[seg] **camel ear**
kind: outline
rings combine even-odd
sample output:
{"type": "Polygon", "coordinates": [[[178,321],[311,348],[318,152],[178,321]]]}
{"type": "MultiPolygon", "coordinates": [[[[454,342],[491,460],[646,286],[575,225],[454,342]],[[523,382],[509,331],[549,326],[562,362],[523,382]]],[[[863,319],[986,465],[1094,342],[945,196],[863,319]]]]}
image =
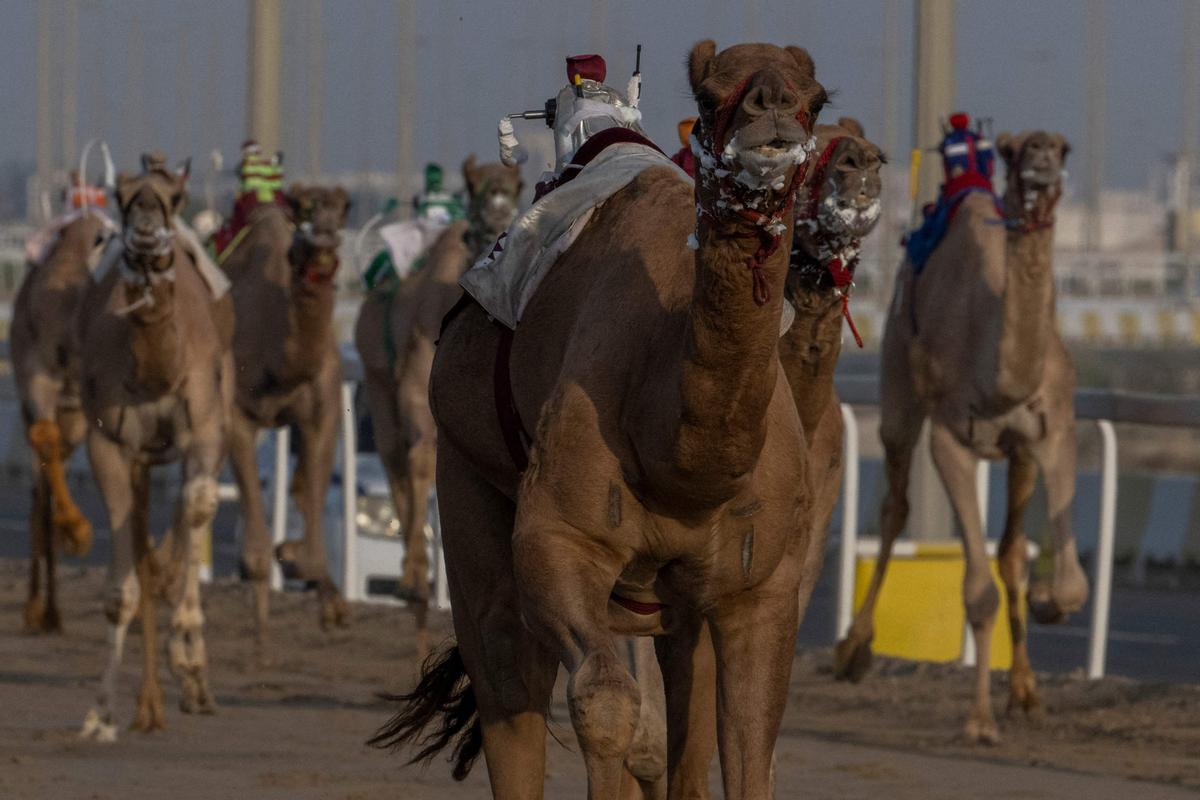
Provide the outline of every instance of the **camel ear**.
{"type": "Polygon", "coordinates": [[[191,163],[191,157],[189,156],[180,162],[176,170],[176,174],[182,178],[185,182],[190,177],[191,163]]]}
{"type": "Polygon", "coordinates": [[[698,42],[692,49],[688,58],[688,72],[690,85],[694,93],[698,91],[699,87],[711,72],[716,56],[716,44],[714,40],[708,39],[698,42]]]}
{"type": "Polygon", "coordinates": [[[472,152],[464,161],[462,165],[462,173],[469,193],[474,194],[477,182],[476,157],[472,152]]]}
{"type": "Polygon", "coordinates": [[[171,193],[169,199],[170,212],[171,216],[175,216],[180,213],[186,201],[186,175],[182,174],[177,174],[172,181],[171,193]]]}
{"type": "Polygon", "coordinates": [[[865,138],[865,133],[862,125],[857,119],[849,117],[840,117],[837,121],[837,125],[859,138],[865,138]]]}
{"type": "Polygon", "coordinates": [[[136,177],[124,172],[118,174],[116,181],[116,195],[119,208],[124,212],[132,201],[139,181],[136,177]]]}
{"type": "Polygon", "coordinates": [[[815,79],[815,64],[811,56],[806,49],[795,46],[789,46],[785,48],[792,57],[800,68],[801,72],[811,79],[815,79]]]}
{"type": "Polygon", "coordinates": [[[1066,138],[1058,133],[1053,136],[1059,145],[1061,154],[1060,161],[1061,164],[1065,164],[1068,155],[1072,148],[1070,144],[1066,138]]]}
{"type": "Polygon", "coordinates": [[[341,207],[340,221],[344,223],[353,204],[347,191],[339,185],[334,188],[333,193],[336,200],[340,203],[341,207]]]}
{"type": "Polygon", "coordinates": [[[1015,158],[1018,145],[1015,136],[1006,132],[1002,132],[996,138],[995,144],[997,152],[1006,163],[1011,165],[1013,159],[1015,158]]]}

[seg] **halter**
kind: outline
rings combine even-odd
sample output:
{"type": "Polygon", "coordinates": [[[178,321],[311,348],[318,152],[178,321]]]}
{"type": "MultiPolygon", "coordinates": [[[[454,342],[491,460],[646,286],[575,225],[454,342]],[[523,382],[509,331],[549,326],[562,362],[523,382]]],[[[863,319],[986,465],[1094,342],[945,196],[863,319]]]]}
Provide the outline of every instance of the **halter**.
{"type": "Polygon", "coordinates": [[[293,244],[288,253],[289,259],[298,269],[302,283],[309,286],[332,286],[336,289],[335,279],[340,265],[336,249],[321,247],[314,241],[311,221],[304,221],[297,226],[293,244]],[[304,260],[303,262],[293,261],[293,257],[304,260]],[[332,263],[332,269],[328,268],[332,263]]]}
{"type": "MultiPolygon", "coordinates": [[[[160,226],[154,233],[154,244],[147,248],[137,246],[132,240],[131,230],[126,226],[122,235],[123,253],[118,263],[119,276],[124,284],[143,290],[142,296],[128,305],[116,310],[117,316],[126,316],[143,307],[153,309],[156,304],[152,286],[162,283],[174,283],[176,275],[174,260],[174,244],[176,232],[171,222],[172,215],[156,191],[151,190],[167,222],[166,226],[160,226]],[[166,266],[162,268],[155,267],[166,258],[166,266]]],[[[128,204],[121,208],[123,225],[128,215],[129,207],[145,186],[133,195],[128,204]]]]}
{"type": "MultiPolygon", "coordinates": [[[[764,306],[770,299],[769,285],[761,267],[780,246],[795,199],[795,191],[807,172],[807,159],[796,165],[791,180],[785,188],[782,204],[769,213],[757,209],[766,192],[745,185],[734,177],[735,164],[728,161],[726,134],[737,108],[741,104],[749,90],[750,77],[739,83],[724,102],[710,114],[711,120],[702,115],[701,138],[691,137],[692,148],[697,160],[697,178],[695,185],[698,220],[706,218],[715,223],[725,221],[747,221],[756,227],[754,233],[759,239],[759,247],[747,260],[745,265],[752,273],[754,302],[764,306]],[[704,207],[701,196],[701,183],[713,187],[718,198],[715,209],[704,207]]],[[[794,118],[808,129],[807,113],[801,109],[794,118]]],[[[806,151],[812,149],[812,137],[804,147],[806,151]]]]}
{"type": "MultiPolygon", "coordinates": [[[[819,259],[816,263],[827,271],[833,281],[835,294],[841,299],[842,313],[859,348],[864,346],[863,340],[856,327],[849,309],[849,295],[853,285],[853,277],[859,261],[859,250],[861,243],[858,238],[853,238],[839,248],[836,255],[823,263],[819,259]],[[847,249],[853,249],[854,255],[847,260],[842,255],[847,249]]],[[[822,236],[818,221],[818,216],[820,201],[820,188],[825,179],[825,172],[837,146],[846,137],[838,136],[830,140],[815,163],[808,196],[801,218],[811,222],[816,232],[814,238],[819,245],[832,244],[834,239],[828,234],[822,236]]]]}

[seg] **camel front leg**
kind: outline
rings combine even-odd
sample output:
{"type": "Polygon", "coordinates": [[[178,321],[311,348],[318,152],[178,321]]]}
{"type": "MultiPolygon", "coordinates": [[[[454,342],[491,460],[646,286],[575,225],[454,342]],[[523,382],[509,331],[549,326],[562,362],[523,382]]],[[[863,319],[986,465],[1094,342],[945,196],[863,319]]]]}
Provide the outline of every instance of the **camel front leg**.
{"type": "Polygon", "coordinates": [[[160,577],[149,528],[150,477],[148,465],[136,463],[131,465],[132,503],[130,528],[135,569],[140,589],[139,611],[141,618],[143,665],[142,685],[139,692],[137,714],[130,728],[146,732],[164,729],[165,723],[162,701],[162,692],[157,673],[157,596],[160,577]]]}
{"type": "Polygon", "coordinates": [[[58,422],[48,419],[35,421],[30,427],[28,433],[29,442],[39,463],[41,473],[47,483],[51,498],[51,517],[53,533],[63,544],[66,551],[74,555],[85,555],[90,549],[93,535],[91,524],[83,515],[71,496],[66,478],[65,461],[68,449],[58,422]]]}
{"type": "Polygon", "coordinates": [[[1039,623],[1061,623],[1071,614],[1082,608],[1088,598],[1089,588],[1088,580],[1079,560],[1071,519],[1076,477],[1076,447],[1073,420],[1048,425],[1053,432],[1033,448],[1034,457],[1041,466],[1045,481],[1049,515],[1053,531],[1054,571],[1050,582],[1038,581],[1030,588],[1028,601],[1030,612],[1039,623]]]}
{"type": "Polygon", "coordinates": [[[35,462],[33,473],[34,479],[31,500],[29,582],[27,600],[23,610],[24,630],[28,633],[51,632],[59,630],[57,611],[53,606],[51,598],[52,578],[49,567],[53,554],[53,537],[50,530],[50,500],[48,487],[35,462]],[[42,579],[43,563],[46,567],[46,586],[44,591],[42,579]]]}
{"type": "Polygon", "coordinates": [[[1006,590],[1008,619],[1013,651],[1009,677],[1010,691],[1008,709],[1010,714],[1019,709],[1031,714],[1040,711],[1041,705],[1036,689],[1036,677],[1029,660],[1025,626],[1021,611],[1021,593],[1026,585],[1027,544],[1023,523],[1024,512],[1035,489],[1037,472],[1036,465],[1028,451],[1019,448],[1011,454],[1009,461],[1007,511],[1005,530],[998,549],[999,571],[1006,590]]]}
{"type": "Polygon", "coordinates": [[[663,675],[666,705],[668,770],[668,796],[674,798],[691,798],[705,800],[709,797],[709,770],[716,747],[716,665],[709,627],[699,614],[682,614],[672,632],[655,639],[656,652],[663,675]]]}
{"type": "Polygon", "coordinates": [[[523,618],[535,635],[553,649],[570,674],[567,687],[568,708],[588,772],[588,800],[610,800],[619,796],[626,756],[633,741],[639,717],[641,695],[617,648],[617,641],[608,628],[607,605],[621,567],[618,556],[582,533],[554,520],[527,513],[520,507],[513,543],[514,569],[523,618]]]}
{"type": "Polygon", "coordinates": [[[261,664],[265,659],[268,630],[269,600],[269,583],[271,567],[271,537],[267,526],[263,504],[262,491],[258,476],[255,447],[257,425],[234,405],[228,429],[228,445],[230,461],[238,488],[243,520],[243,541],[242,568],[252,587],[255,612],[255,638],[256,658],[261,664]]]}
{"type": "Polygon", "coordinates": [[[764,583],[720,604],[708,614],[716,662],[716,708],[718,744],[725,797],[729,800],[764,800],[773,796],[772,763],[775,743],[786,704],[799,617],[797,598],[800,564],[784,560],[764,583]]]}
{"type": "Polygon", "coordinates": [[[131,518],[133,507],[133,493],[130,481],[131,467],[118,446],[96,430],[88,435],[88,452],[94,476],[102,494],[108,515],[113,544],[104,600],[104,611],[109,623],[107,635],[109,654],[95,705],[88,711],[79,736],[105,742],[116,741],[117,733],[113,708],[117,677],[122,659],[128,626],[137,612],[141,593],[134,566],[131,518]]]}
{"type": "Polygon", "coordinates": [[[977,457],[956,439],[950,429],[936,422],[931,427],[930,445],[933,461],[949,496],[962,532],[966,566],[962,589],[966,618],[971,630],[976,652],[975,683],[975,698],[965,729],[968,740],[996,744],[1000,738],[990,702],[990,647],[993,627],[999,604],[999,595],[990,570],[975,481],[977,457]]]}
{"type": "Polygon", "coordinates": [[[409,425],[407,464],[403,490],[406,515],[402,522],[405,547],[400,583],[397,592],[400,597],[415,603],[427,604],[429,595],[429,561],[425,528],[428,515],[428,496],[433,487],[436,462],[436,446],[432,420],[430,416],[424,425],[412,420],[409,425]]]}

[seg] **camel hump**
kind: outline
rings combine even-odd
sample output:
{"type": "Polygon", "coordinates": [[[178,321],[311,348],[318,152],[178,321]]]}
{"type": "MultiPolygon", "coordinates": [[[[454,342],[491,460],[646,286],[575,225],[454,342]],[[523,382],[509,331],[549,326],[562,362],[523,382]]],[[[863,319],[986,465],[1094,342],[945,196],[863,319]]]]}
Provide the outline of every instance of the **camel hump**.
{"type": "Polygon", "coordinates": [[[862,138],[866,138],[863,126],[857,119],[850,117],[844,116],[837,119],[837,125],[857,137],[862,138]]]}

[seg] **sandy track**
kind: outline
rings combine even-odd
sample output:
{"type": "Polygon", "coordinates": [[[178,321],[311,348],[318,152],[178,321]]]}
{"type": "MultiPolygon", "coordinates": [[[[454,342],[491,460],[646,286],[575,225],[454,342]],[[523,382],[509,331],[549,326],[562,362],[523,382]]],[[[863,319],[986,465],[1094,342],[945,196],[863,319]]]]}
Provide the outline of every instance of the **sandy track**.
{"type": "MultiPolygon", "coordinates": [[[[404,766],[403,757],[368,749],[362,742],[390,713],[374,693],[408,688],[415,668],[410,617],[399,609],[358,606],[353,628],[324,635],[316,627],[316,601],[303,595],[276,596],[273,611],[275,654],[270,667],[253,668],[248,590],[230,582],[208,587],[205,596],[213,685],[222,711],[214,718],[187,717],[176,710],[177,692],[164,668],[168,731],[151,736],[125,732],[114,746],[78,741],[74,734],[93,696],[104,655],[104,623],[98,604],[102,570],[70,570],[64,577],[63,610],[68,630],[64,636],[30,637],[18,633],[24,591],[23,564],[0,561],[0,798],[324,798],[410,798],[414,800],[487,796],[485,768],[480,764],[464,784],[454,784],[441,761],[424,770],[404,766]]],[[[1002,721],[1005,743],[985,750],[964,745],[958,736],[970,675],[957,667],[883,661],[859,687],[832,682],[827,670],[828,652],[806,652],[797,658],[790,702],[778,751],[778,797],[867,798],[1150,798],[1192,797],[1200,792],[1200,686],[1150,685],[1115,678],[1092,683],[1070,675],[1044,678],[1044,697],[1050,710],[1044,722],[1002,721]]],[[[585,780],[579,756],[551,742],[547,797],[582,798],[585,780]]],[[[140,638],[134,635],[121,677],[118,710],[122,726],[132,717],[139,678],[140,638]]],[[[572,748],[570,729],[559,697],[551,727],[572,748]]],[[[1004,698],[1001,675],[995,678],[997,704],[1004,698]]],[[[435,622],[445,635],[450,624],[443,614],[435,622]]]]}

